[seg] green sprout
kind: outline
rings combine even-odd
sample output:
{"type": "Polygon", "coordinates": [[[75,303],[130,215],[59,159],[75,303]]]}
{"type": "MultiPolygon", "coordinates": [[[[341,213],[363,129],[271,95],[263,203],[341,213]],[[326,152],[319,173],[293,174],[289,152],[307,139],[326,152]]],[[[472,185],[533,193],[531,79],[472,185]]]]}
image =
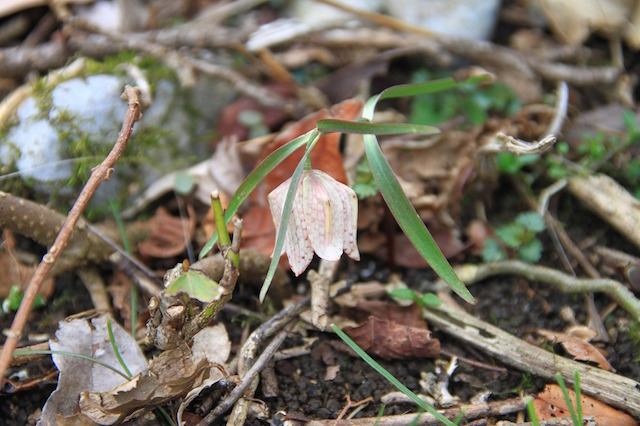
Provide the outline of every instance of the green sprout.
{"type": "Polygon", "coordinates": [[[503,225],[497,228],[495,232],[497,239],[491,238],[486,241],[482,253],[482,257],[485,262],[492,262],[502,260],[507,258],[507,252],[504,247],[512,251],[515,251],[519,259],[530,263],[534,263],[540,260],[542,252],[542,242],[535,236],[546,228],[544,220],[538,213],[532,212],[526,212],[518,215],[514,221],[503,225]]]}
{"type": "MultiPolygon", "coordinates": [[[[8,313],[16,311],[19,307],[23,297],[23,293],[18,285],[12,285],[10,289],[7,297],[3,300],[2,305],[2,310],[4,313],[8,313]]],[[[42,307],[46,305],[46,300],[41,295],[37,295],[34,301],[32,308],[35,309],[42,307]]]]}
{"type": "Polygon", "coordinates": [[[428,292],[422,295],[412,289],[408,288],[399,288],[393,290],[389,292],[389,295],[394,298],[399,299],[410,300],[416,303],[420,308],[429,307],[435,307],[439,306],[442,302],[437,296],[437,295],[431,292],[428,292]]]}

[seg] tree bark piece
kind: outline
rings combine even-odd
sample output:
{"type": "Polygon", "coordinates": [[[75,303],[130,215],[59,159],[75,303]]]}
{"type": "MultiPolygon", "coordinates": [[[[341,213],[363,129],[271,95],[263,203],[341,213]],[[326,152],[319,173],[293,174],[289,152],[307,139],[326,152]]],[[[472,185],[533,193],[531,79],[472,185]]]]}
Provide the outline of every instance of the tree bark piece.
{"type": "Polygon", "coordinates": [[[576,197],[589,209],[595,213],[617,230],[627,239],[640,248],[640,201],[634,197],[624,188],[608,176],[601,174],[586,176],[578,176],[568,179],[568,190],[576,197]]]}
{"type": "Polygon", "coordinates": [[[489,354],[504,363],[520,370],[529,372],[555,382],[555,374],[560,372],[566,382],[573,384],[574,371],[579,371],[582,392],[592,396],[605,403],[627,412],[636,418],[640,418],[640,383],[630,379],[583,363],[577,362],[549,352],[524,341],[459,309],[443,304],[441,306],[424,310],[424,317],[432,326],[489,354]]]}

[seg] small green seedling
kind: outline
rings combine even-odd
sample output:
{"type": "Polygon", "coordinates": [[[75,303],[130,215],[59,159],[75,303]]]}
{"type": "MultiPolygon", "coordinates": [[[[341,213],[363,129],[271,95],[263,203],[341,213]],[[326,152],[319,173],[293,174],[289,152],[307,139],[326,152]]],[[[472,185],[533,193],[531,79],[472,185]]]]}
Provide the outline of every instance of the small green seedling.
{"type": "Polygon", "coordinates": [[[504,152],[497,154],[496,159],[498,170],[502,173],[510,175],[514,175],[520,172],[524,167],[536,163],[541,156],[538,154],[515,155],[507,152],[504,152]]]}
{"type": "MultiPolygon", "coordinates": [[[[498,82],[489,86],[475,84],[467,85],[455,91],[446,91],[435,94],[416,96],[412,104],[409,120],[412,123],[427,123],[431,125],[438,125],[461,116],[465,117],[468,124],[475,126],[486,122],[490,114],[494,113],[501,116],[511,116],[520,110],[521,104],[518,98],[506,84],[498,82]]],[[[433,79],[433,73],[423,70],[415,73],[412,77],[412,83],[424,83],[433,79]]]]}
{"type": "Polygon", "coordinates": [[[356,165],[356,174],[353,185],[353,189],[360,200],[375,196],[378,192],[378,188],[368,162],[366,158],[364,158],[356,165]]]}
{"type": "Polygon", "coordinates": [[[425,307],[437,307],[442,303],[440,299],[433,293],[429,292],[422,295],[412,289],[408,288],[398,288],[400,289],[395,289],[389,292],[389,295],[394,298],[414,301],[419,306],[422,308],[425,307]]]}
{"type": "MultiPolygon", "coordinates": [[[[19,307],[23,297],[23,293],[17,285],[13,285],[10,289],[9,293],[2,303],[2,310],[4,313],[8,313],[16,311],[19,307]]],[[[33,304],[32,309],[36,309],[42,307],[46,305],[46,301],[41,295],[37,295],[35,299],[33,304]]]]}
{"type": "Polygon", "coordinates": [[[513,222],[498,227],[495,232],[498,239],[491,238],[486,241],[482,253],[482,257],[485,262],[490,262],[502,260],[508,257],[506,248],[517,253],[518,258],[526,262],[534,263],[540,260],[542,252],[542,242],[535,236],[546,228],[544,220],[538,213],[532,212],[520,213],[513,222]]]}

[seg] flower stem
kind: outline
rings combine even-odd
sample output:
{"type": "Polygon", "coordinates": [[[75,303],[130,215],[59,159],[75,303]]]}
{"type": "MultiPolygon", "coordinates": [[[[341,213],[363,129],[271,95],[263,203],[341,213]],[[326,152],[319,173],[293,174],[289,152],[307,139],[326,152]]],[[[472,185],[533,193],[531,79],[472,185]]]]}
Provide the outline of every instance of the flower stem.
{"type": "Polygon", "coordinates": [[[219,243],[221,250],[225,250],[224,256],[230,259],[235,267],[239,268],[239,254],[229,249],[231,246],[231,240],[227,228],[223,210],[218,191],[214,190],[211,194],[211,200],[214,217],[216,228],[219,238],[219,243]]]}

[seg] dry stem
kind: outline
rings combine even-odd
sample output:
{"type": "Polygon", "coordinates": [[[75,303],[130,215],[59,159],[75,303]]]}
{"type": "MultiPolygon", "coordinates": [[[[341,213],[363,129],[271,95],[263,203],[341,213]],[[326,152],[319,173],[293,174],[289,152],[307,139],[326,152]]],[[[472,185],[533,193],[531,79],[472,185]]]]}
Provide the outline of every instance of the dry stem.
{"type": "Polygon", "coordinates": [[[122,98],[128,101],[128,109],[118,138],[112,150],[99,166],[93,169],[88,181],[82,190],[63,224],[60,232],[37,268],[26,290],[22,301],[16,314],[0,357],[0,378],[4,378],[5,373],[10,364],[12,356],[27,321],[32,305],[45,277],[50,271],[68,243],[74,228],[93,195],[103,181],[108,180],[116,163],[124,151],[133,128],[134,123],[141,117],[140,104],[140,89],[126,86],[122,98]]]}
{"type": "MultiPolygon", "coordinates": [[[[471,405],[464,405],[457,407],[444,410],[439,410],[444,416],[451,419],[470,420],[482,417],[486,417],[504,415],[524,410],[526,406],[526,398],[515,398],[513,399],[483,404],[471,405]]],[[[410,424],[421,426],[440,425],[440,421],[432,415],[428,413],[411,413],[399,415],[385,416],[377,418],[362,418],[346,420],[341,420],[339,424],[345,426],[366,426],[370,425],[387,426],[402,426],[410,424]]],[[[337,420],[312,420],[305,424],[308,426],[334,426],[337,420]]]]}
{"type": "Polygon", "coordinates": [[[492,263],[477,265],[468,264],[455,268],[457,274],[465,284],[469,285],[496,275],[516,275],[553,285],[562,292],[571,293],[580,293],[601,292],[606,294],[620,304],[623,308],[629,312],[635,321],[640,321],[640,301],[621,283],[612,279],[603,278],[591,279],[577,278],[548,267],[531,264],[515,260],[507,260],[492,263]]]}
{"type": "Polygon", "coordinates": [[[578,371],[580,375],[580,385],[583,393],[591,395],[603,402],[625,411],[636,417],[640,417],[640,384],[630,379],[581,362],[574,361],[547,351],[522,340],[457,308],[442,304],[441,306],[424,310],[424,316],[429,324],[450,335],[485,352],[506,364],[549,380],[555,381],[555,373],[560,372],[566,382],[573,384],[574,371],[578,371]]]}

